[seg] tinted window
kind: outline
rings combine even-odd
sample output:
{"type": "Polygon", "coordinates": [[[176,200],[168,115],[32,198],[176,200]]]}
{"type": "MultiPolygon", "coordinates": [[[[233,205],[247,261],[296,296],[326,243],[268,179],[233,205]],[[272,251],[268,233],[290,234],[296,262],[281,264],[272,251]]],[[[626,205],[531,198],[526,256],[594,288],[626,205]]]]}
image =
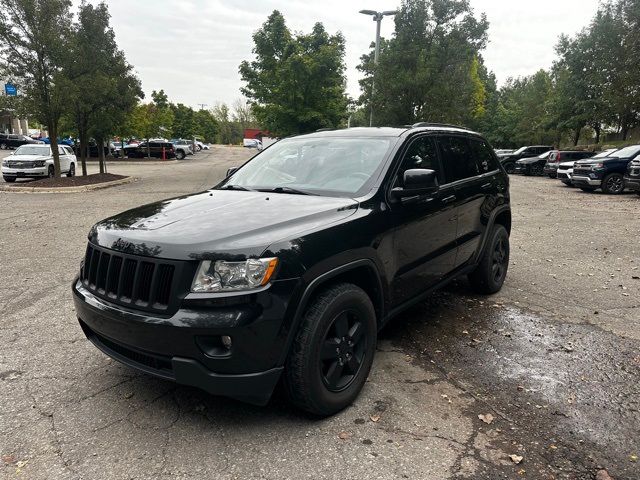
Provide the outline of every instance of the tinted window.
{"type": "Polygon", "coordinates": [[[475,159],[469,143],[466,138],[455,136],[447,136],[438,138],[442,155],[442,161],[445,174],[446,183],[452,182],[480,175],[480,171],[475,159]]]}
{"type": "Polygon", "coordinates": [[[412,142],[404,156],[397,175],[396,185],[403,186],[404,173],[408,170],[413,169],[429,169],[439,172],[439,167],[436,147],[433,138],[429,137],[421,137],[412,142]]]}
{"type": "Polygon", "coordinates": [[[480,140],[470,139],[469,141],[476,161],[481,174],[497,170],[499,167],[496,159],[490,146],[484,141],[480,140]]]}

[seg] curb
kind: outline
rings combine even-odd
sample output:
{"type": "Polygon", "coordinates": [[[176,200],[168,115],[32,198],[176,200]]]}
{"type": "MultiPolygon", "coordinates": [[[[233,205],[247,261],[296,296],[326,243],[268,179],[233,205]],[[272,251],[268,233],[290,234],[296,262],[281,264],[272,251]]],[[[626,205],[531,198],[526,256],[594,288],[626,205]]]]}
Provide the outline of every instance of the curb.
{"type": "Polygon", "coordinates": [[[9,186],[0,185],[0,191],[4,192],[27,193],[52,193],[56,194],[67,193],[80,193],[92,191],[130,183],[136,182],[140,179],[136,177],[125,177],[125,178],[97,184],[71,187],[60,187],[58,188],[18,186],[9,187],[9,186]]]}

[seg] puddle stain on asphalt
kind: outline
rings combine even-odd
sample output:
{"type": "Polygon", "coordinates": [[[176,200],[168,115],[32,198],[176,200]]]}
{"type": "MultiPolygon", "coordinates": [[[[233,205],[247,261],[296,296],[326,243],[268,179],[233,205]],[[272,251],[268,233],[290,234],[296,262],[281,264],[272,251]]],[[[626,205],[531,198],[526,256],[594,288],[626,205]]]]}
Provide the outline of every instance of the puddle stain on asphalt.
{"type": "MultiPolygon", "coordinates": [[[[640,479],[640,464],[632,460],[640,449],[640,344],[636,341],[619,337],[589,324],[564,323],[472,295],[458,284],[448,290],[437,294],[399,317],[380,334],[409,353],[427,370],[439,369],[447,379],[462,387],[477,400],[492,408],[501,418],[491,426],[502,429],[514,445],[519,445],[526,453],[527,468],[521,475],[536,469],[539,474],[551,474],[556,478],[578,479],[591,478],[603,467],[616,479],[640,479]]],[[[481,414],[476,404],[468,416],[481,414]]],[[[488,443],[478,436],[475,443],[488,443]]],[[[473,478],[485,478],[477,471],[473,478]]]]}

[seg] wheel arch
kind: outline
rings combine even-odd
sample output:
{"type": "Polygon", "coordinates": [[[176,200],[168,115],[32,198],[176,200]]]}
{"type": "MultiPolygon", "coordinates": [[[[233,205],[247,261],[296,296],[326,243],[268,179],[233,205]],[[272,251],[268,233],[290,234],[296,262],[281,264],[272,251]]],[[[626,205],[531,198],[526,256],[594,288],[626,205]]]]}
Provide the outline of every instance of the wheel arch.
{"type": "Polygon", "coordinates": [[[480,246],[473,260],[473,263],[478,263],[482,256],[488,242],[488,239],[491,231],[496,224],[504,226],[508,234],[511,235],[512,223],[512,214],[509,205],[502,205],[501,207],[497,208],[492,212],[484,232],[480,246]]]}
{"type": "Polygon", "coordinates": [[[297,333],[306,309],[315,296],[329,286],[338,283],[351,283],[365,291],[371,300],[376,314],[376,321],[380,329],[385,315],[385,306],[383,284],[378,269],[373,261],[369,259],[361,259],[339,266],[320,275],[307,285],[302,294],[295,311],[288,340],[279,364],[284,363],[297,333]]]}

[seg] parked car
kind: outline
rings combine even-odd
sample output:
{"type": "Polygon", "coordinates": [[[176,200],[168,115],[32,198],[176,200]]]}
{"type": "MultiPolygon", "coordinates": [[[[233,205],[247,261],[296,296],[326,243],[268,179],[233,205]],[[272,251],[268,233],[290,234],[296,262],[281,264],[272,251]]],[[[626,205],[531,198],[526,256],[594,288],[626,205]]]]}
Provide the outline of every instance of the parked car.
{"type": "Polygon", "coordinates": [[[173,139],[169,141],[177,147],[181,146],[186,155],[193,155],[195,154],[193,141],[185,139],[173,139]]]}
{"type": "Polygon", "coordinates": [[[260,151],[263,150],[263,145],[261,141],[257,139],[243,139],[243,146],[246,148],[255,148],[260,151]]]}
{"type": "Polygon", "coordinates": [[[564,151],[552,151],[545,164],[542,172],[552,178],[557,178],[557,172],[559,164],[563,162],[575,161],[593,157],[595,153],[586,151],[572,151],[568,150],[564,151]]]}
{"type": "Polygon", "coordinates": [[[578,187],[585,191],[594,191],[599,188],[605,193],[612,194],[618,194],[623,192],[625,188],[624,177],[630,162],[640,156],[640,145],[634,145],[620,149],[606,157],[598,159],[589,159],[576,162],[573,169],[572,184],[578,187]]]}
{"type": "MultiPolygon", "coordinates": [[[[54,161],[50,145],[38,144],[40,145],[24,145],[19,147],[10,155],[3,160],[1,169],[3,177],[5,181],[11,183],[15,182],[17,178],[34,178],[53,177],[55,172],[54,167],[54,161]]],[[[62,173],[71,178],[75,175],[77,160],[71,148],[60,144],[59,149],[60,168],[62,173]]]]}
{"type": "MultiPolygon", "coordinates": [[[[88,157],[93,158],[98,158],[99,154],[100,148],[96,142],[92,140],[88,145],[88,157]]],[[[110,143],[103,146],[104,154],[106,156],[112,155],[115,156],[115,151],[113,148],[114,143],[110,143]]],[[[81,156],[80,149],[80,143],[73,145],[73,149],[76,156],[81,156]]]]}
{"type": "Polygon", "coordinates": [[[189,155],[193,155],[193,152],[190,145],[187,145],[183,143],[172,142],[175,152],[175,156],[177,160],[182,160],[188,156],[189,155]]]}
{"type": "Polygon", "coordinates": [[[516,161],[513,173],[520,174],[538,176],[542,175],[543,173],[544,166],[551,155],[553,151],[549,151],[535,157],[529,158],[524,158],[516,161]]]}
{"type": "Polygon", "coordinates": [[[640,196],[640,158],[637,158],[629,162],[627,170],[626,175],[624,176],[625,188],[635,192],[640,196]]]}
{"type": "MultiPolygon", "coordinates": [[[[69,138],[64,139],[61,138],[57,140],[59,145],[64,145],[73,147],[75,143],[73,139],[69,138]]],[[[52,143],[49,137],[43,137],[39,140],[43,143],[48,144],[52,143]]]]}
{"type": "Polygon", "coordinates": [[[501,163],[507,172],[508,173],[514,173],[515,169],[515,162],[520,159],[525,158],[529,158],[537,156],[555,149],[551,146],[525,146],[510,154],[500,155],[498,157],[501,163]]]}
{"type": "Polygon", "coordinates": [[[135,146],[125,147],[125,153],[128,158],[145,158],[148,154],[152,157],[157,158],[162,158],[171,159],[176,157],[175,147],[171,142],[149,141],[147,149],[147,142],[141,143],[135,146]]]}
{"type": "Polygon", "coordinates": [[[7,149],[14,149],[19,147],[23,145],[32,145],[43,144],[43,141],[35,140],[25,135],[9,134],[0,133],[0,149],[6,150],[7,149]]]}
{"type": "Polygon", "coordinates": [[[330,415],[352,404],[366,381],[375,352],[377,332],[393,317],[453,279],[467,274],[472,288],[487,295],[501,290],[509,263],[510,208],[509,179],[485,138],[466,129],[420,123],[411,128],[356,128],[320,132],[284,139],[252,158],[210,190],[140,207],[100,222],[91,229],[83,264],[73,286],[73,298],[81,327],[92,344],[119,362],[156,376],[264,406],[281,377],[289,399],[300,408],[317,415],[330,415]],[[283,161],[282,154],[291,159],[290,150],[298,151],[297,162],[283,161]]]}
{"type": "MultiPolygon", "coordinates": [[[[571,178],[573,174],[573,168],[576,161],[571,159],[571,161],[561,162],[558,166],[556,177],[560,180],[566,185],[572,187],[573,185],[571,178]]],[[[604,158],[608,156],[618,150],[614,148],[605,150],[589,158],[594,159],[604,158]]]]}

